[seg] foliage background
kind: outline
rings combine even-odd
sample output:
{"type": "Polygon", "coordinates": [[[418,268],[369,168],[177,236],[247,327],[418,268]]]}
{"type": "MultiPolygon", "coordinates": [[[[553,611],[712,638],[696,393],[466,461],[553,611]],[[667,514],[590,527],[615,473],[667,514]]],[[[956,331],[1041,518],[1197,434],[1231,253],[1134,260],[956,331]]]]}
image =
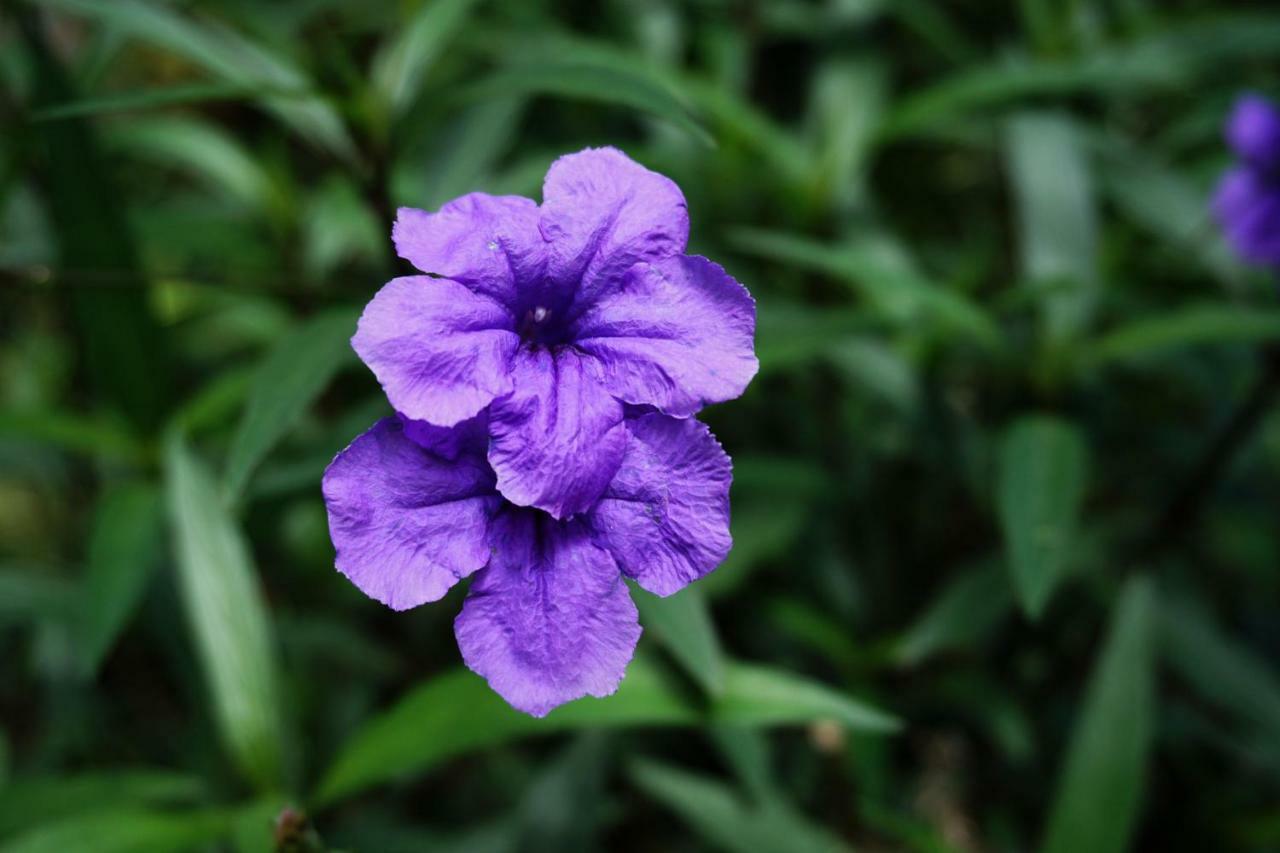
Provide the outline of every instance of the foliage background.
{"type": "Polygon", "coordinates": [[[1274,280],[1234,263],[1206,214],[1206,199],[1227,162],[1219,125],[1240,90],[1280,93],[1280,16],[1265,4],[1185,1],[607,0],[365,0],[6,0],[0,17],[0,851],[253,850],[397,850],[1064,851],[1280,849],[1280,729],[1277,502],[1280,497],[1280,314],[1274,280]],[[532,195],[558,153],[615,144],[683,186],[693,217],[692,249],[723,262],[758,297],[761,374],[744,398],[704,414],[735,460],[734,553],[717,573],[674,600],[641,602],[646,635],[623,690],[608,700],[585,700],[535,724],[506,708],[460,666],[450,627],[462,595],[401,615],[365,599],[333,570],[318,477],[329,458],[387,408],[346,343],[359,308],[398,267],[386,233],[396,204],[431,208],[472,188],[532,195]],[[312,831],[271,825],[286,803],[306,812],[312,831]]]}

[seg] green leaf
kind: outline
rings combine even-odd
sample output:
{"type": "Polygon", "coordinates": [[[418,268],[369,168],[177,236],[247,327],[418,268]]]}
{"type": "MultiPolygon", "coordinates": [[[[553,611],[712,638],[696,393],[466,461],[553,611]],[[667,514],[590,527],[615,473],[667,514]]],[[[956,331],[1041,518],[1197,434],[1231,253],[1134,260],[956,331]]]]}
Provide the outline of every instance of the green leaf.
{"type": "Polygon", "coordinates": [[[727,664],[724,691],[711,706],[714,721],[738,725],[776,725],[802,723],[818,720],[830,720],[856,730],[880,734],[893,733],[901,728],[900,721],[887,713],[819,683],[781,670],[735,662],[727,664]]]}
{"type": "Polygon", "coordinates": [[[45,619],[68,621],[76,616],[78,600],[74,586],[62,578],[45,569],[16,568],[0,565],[0,625],[18,621],[35,621],[45,619]]]}
{"type": "Polygon", "coordinates": [[[549,95],[615,105],[637,110],[668,121],[708,146],[714,146],[714,140],[685,103],[654,75],[646,74],[638,63],[629,68],[610,63],[598,62],[585,56],[581,58],[549,59],[519,63],[502,69],[466,90],[463,97],[481,99],[518,95],[549,95]]]}
{"type": "Polygon", "coordinates": [[[62,411],[40,411],[30,412],[8,411],[0,413],[0,438],[23,441],[32,441],[101,458],[132,463],[140,462],[147,457],[148,449],[132,435],[130,431],[111,418],[98,416],[89,417],[62,411]]]}
{"type": "Polygon", "coordinates": [[[459,669],[436,677],[410,692],[386,712],[366,724],[340,751],[322,781],[314,800],[324,806],[374,785],[414,773],[423,773],[445,759],[526,736],[567,730],[643,726],[691,726],[708,723],[767,726],[833,720],[867,732],[892,732],[898,725],[892,717],[812,681],[761,667],[725,662],[725,691],[704,710],[682,693],[651,660],[641,653],[632,662],[616,694],[604,699],[585,698],[566,704],[540,720],[513,710],[476,675],[459,669]]]}
{"type": "MultiPolygon", "coordinates": [[[[63,267],[73,270],[91,270],[116,286],[76,288],[70,295],[83,339],[83,357],[98,392],[125,415],[137,429],[148,431],[159,425],[167,399],[170,362],[165,333],[153,317],[146,300],[145,279],[131,229],[119,210],[119,194],[92,128],[79,118],[34,127],[45,156],[40,162],[48,188],[46,197],[58,238],[58,260],[63,267]]],[[[48,47],[35,14],[22,7],[17,15],[35,71],[37,86],[33,101],[36,107],[65,102],[75,97],[68,75],[48,47]]]]}
{"type": "Polygon", "coordinates": [[[256,90],[258,99],[270,111],[295,130],[304,141],[321,146],[349,161],[357,160],[356,150],[338,113],[325,101],[313,95],[304,97],[299,93],[311,91],[311,84],[305,74],[290,60],[263,47],[230,28],[209,20],[197,21],[176,11],[172,5],[141,0],[113,0],[109,4],[92,0],[34,0],[40,5],[90,17],[103,24],[181,56],[235,86],[256,90]]]}
{"type": "Polygon", "coordinates": [[[44,107],[36,111],[31,118],[35,121],[52,121],[64,119],[202,103],[213,101],[245,99],[264,94],[259,90],[241,85],[219,84],[196,84],[118,93],[69,101],[44,107]]]}
{"type": "Polygon", "coordinates": [[[1140,810],[1145,784],[1146,765],[1154,730],[1154,638],[1156,606],[1154,593],[1147,579],[1133,578],[1127,584],[1112,616],[1108,637],[1092,675],[1059,782],[1042,847],[1043,853],[1122,853],[1126,848],[1140,810]]]}
{"type": "Polygon", "coordinates": [[[759,300],[756,346],[761,376],[811,365],[813,361],[830,354],[852,337],[883,326],[864,309],[817,308],[770,298],[759,300]]]}
{"type": "Polygon", "coordinates": [[[173,812],[157,812],[133,809],[113,809],[72,816],[30,831],[0,845],[0,853],[62,853],[91,850],[95,853],[180,853],[204,846],[228,833],[233,816],[225,811],[173,812]]]}
{"type": "Polygon", "coordinates": [[[14,780],[4,787],[0,802],[0,837],[6,837],[20,830],[59,820],[68,816],[93,810],[136,808],[145,805],[168,805],[194,802],[206,793],[203,783],[198,777],[161,770],[120,769],[104,772],[14,780]]]}
{"type": "Polygon", "coordinates": [[[1025,613],[1037,619],[1065,574],[1076,533],[1077,522],[1086,487],[1089,458],[1086,443],[1074,424],[1041,415],[1021,418],[1007,432],[1001,444],[997,489],[998,512],[1014,586],[1025,613]]]}
{"type": "Polygon", "coordinates": [[[998,566],[964,572],[941,591],[921,616],[897,641],[893,656],[900,665],[913,666],[942,651],[971,646],[991,631],[1011,610],[1013,602],[1007,577],[998,566]]]}
{"type": "Polygon", "coordinates": [[[470,751],[500,744],[525,735],[558,732],[566,729],[691,723],[698,717],[693,707],[668,684],[662,672],[642,655],[633,660],[617,693],[606,699],[585,698],[560,707],[540,720],[513,710],[476,675],[460,669],[433,678],[400,699],[393,707],[368,723],[342,748],[323,779],[315,799],[320,804],[328,804],[366,788],[411,773],[422,773],[448,758],[470,751]]]}
{"type": "Polygon", "coordinates": [[[817,156],[813,158],[816,192],[826,195],[841,208],[849,207],[862,196],[864,174],[873,134],[879,123],[886,98],[886,75],[884,65],[875,61],[838,59],[829,61],[820,67],[814,78],[811,105],[815,125],[812,130],[817,156]]]}
{"type": "Polygon", "coordinates": [[[1280,339],[1280,310],[1223,304],[1201,304],[1187,306],[1137,320],[1114,329],[1086,345],[1083,351],[1084,364],[1093,368],[1105,364],[1153,357],[1180,348],[1211,344],[1250,344],[1280,339]]]}
{"type": "Polygon", "coordinates": [[[1068,286],[1055,288],[1043,299],[1044,319],[1049,339],[1057,341],[1074,336],[1088,323],[1095,303],[1098,280],[1098,231],[1090,165],[1085,155],[1076,126],[1062,115],[1033,113],[1017,115],[1008,121],[1006,133],[1008,168],[1017,205],[1023,274],[1030,282],[1062,282],[1068,286]]]}
{"type": "Polygon", "coordinates": [[[1138,225],[1162,240],[1181,256],[1192,258],[1221,282],[1234,286],[1242,281],[1242,266],[1212,225],[1206,190],[1159,161],[1151,152],[1151,146],[1127,142],[1117,136],[1097,134],[1090,140],[1099,155],[1099,173],[1102,188],[1125,214],[1138,225]]]}
{"type": "Polygon", "coordinates": [[[81,610],[81,636],[83,663],[87,675],[94,674],[140,603],[148,581],[159,560],[162,548],[162,518],[160,496],[156,488],[148,484],[137,483],[121,487],[103,497],[96,512],[89,541],[87,574],[81,610]]]}
{"type": "Polygon", "coordinates": [[[752,803],[724,783],[675,768],[648,761],[640,761],[631,766],[630,777],[641,790],[677,814],[701,836],[717,848],[744,853],[836,853],[850,850],[842,841],[780,802],[752,803]]]}
{"type": "Polygon", "coordinates": [[[411,104],[430,68],[456,34],[463,28],[476,4],[476,0],[434,0],[420,5],[409,21],[400,26],[375,57],[371,69],[372,86],[389,104],[393,116],[398,116],[411,104]]]}
{"type": "Polygon", "coordinates": [[[282,737],[276,657],[267,614],[246,544],[234,520],[229,515],[207,470],[192,454],[181,437],[175,434],[169,438],[164,459],[170,518],[174,531],[180,587],[218,725],[228,750],[244,774],[264,789],[279,785],[281,772],[282,737]]]}
{"type": "Polygon", "coordinates": [[[1163,602],[1159,616],[1161,649],[1172,668],[1206,701],[1265,735],[1274,743],[1280,743],[1280,679],[1272,666],[1247,647],[1229,637],[1201,606],[1188,597],[1163,602]]]}
{"type": "Polygon", "coordinates": [[[265,358],[255,378],[243,417],[238,427],[229,452],[224,479],[228,495],[239,496],[253,469],[310,406],[327,385],[340,366],[354,359],[349,341],[355,327],[355,314],[348,310],[337,310],[317,316],[281,340],[265,358]]]}
{"type": "Polygon", "coordinates": [[[270,177],[246,146],[218,125],[191,116],[144,116],[110,125],[105,129],[107,143],[116,151],[150,163],[177,169],[198,179],[213,193],[220,197],[227,197],[255,209],[266,210],[274,201],[274,188],[270,177]]]}
{"type": "Polygon", "coordinates": [[[962,333],[985,346],[999,345],[1000,332],[986,312],[962,293],[930,280],[918,272],[892,241],[873,238],[843,245],[828,245],[803,236],[755,228],[734,228],[730,233],[730,241],[739,251],[789,266],[808,269],[851,285],[877,315],[890,322],[915,327],[923,320],[929,320],[946,329],[962,333]]]}
{"type": "Polygon", "coordinates": [[[632,584],[631,592],[640,613],[641,622],[645,629],[651,632],[693,679],[709,694],[716,695],[722,692],[724,683],[724,660],[714,624],[706,602],[699,589],[691,586],[674,595],[663,598],[651,594],[632,584]]]}

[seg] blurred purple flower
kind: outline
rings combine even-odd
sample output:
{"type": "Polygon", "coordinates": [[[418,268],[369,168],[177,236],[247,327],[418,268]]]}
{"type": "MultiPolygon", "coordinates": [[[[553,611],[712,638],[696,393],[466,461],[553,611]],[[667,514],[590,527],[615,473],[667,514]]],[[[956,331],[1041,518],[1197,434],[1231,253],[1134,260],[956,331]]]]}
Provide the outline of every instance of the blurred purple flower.
{"type": "Polygon", "coordinates": [[[1280,113],[1273,104],[1258,95],[1248,94],[1238,99],[1225,127],[1225,138],[1240,160],[1222,178],[1213,201],[1213,211],[1235,251],[1247,262],[1280,269],[1280,113]]]}
{"type": "Polygon", "coordinates": [[[650,413],[621,421],[622,450],[619,465],[592,509],[571,520],[559,520],[539,510],[515,506],[497,493],[495,476],[484,458],[486,431],[472,425],[456,431],[441,450],[442,433],[419,428],[402,417],[381,420],[337,456],[325,472],[323,486],[338,569],[368,595],[399,611],[441,598],[459,579],[476,573],[454,630],[465,662],[513,706],[537,717],[581,695],[606,696],[618,687],[642,630],[622,574],[656,595],[669,595],[718,566],[730,549],[729,510],[730,461],[708,429],[698,421],[650,413]]]}
{"type": "Polygon", "coordinates": [[[539,508],[562,520],[589,510],[614,478],[627,448],[624,405],[644,405],[674,417],[689,417],[706,404],[740,396],[758,368],[753,349],[755,306],[745,288],[706,258],[684,255],[689,225],[684,197],[674,182],[639,165],[614,148],[590,149],[558,159],[545,177],[542,206],[526,198],[472,193],[447,204],[437,213],[401,208],[392,234],[398,253],[427,275],[394,278],[367,305],[352,343],[377,377],[396,411],[449,442],[448,428],[465,422],[488,435],[487,459],[496,475],[496,489],[512,504],[539,508]]]}

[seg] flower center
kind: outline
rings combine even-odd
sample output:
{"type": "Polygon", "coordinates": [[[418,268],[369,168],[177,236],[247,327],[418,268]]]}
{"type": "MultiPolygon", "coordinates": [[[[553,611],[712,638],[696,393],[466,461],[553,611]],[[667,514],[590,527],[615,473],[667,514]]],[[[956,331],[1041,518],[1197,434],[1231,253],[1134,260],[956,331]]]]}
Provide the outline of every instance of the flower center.
{"type": "Polygon", "coordinates": [[[537,346],[553,346],[564,343],[564,330],[559,322],[554,322],[557,318],[554,312],[546,306],[538,305],[525,311],[518,328],[519,335],[525,342],[537,346]]]}

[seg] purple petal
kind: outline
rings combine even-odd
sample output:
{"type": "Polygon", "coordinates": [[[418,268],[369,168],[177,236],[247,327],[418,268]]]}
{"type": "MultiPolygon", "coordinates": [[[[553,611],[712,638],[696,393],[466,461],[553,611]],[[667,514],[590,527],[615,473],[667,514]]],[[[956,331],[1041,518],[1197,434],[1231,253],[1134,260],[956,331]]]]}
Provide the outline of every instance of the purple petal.
{"type": "Polygon", "coordinates": [[[490,409],[490,442],[488,458],[496,474],[499,492],[515,505],[539,507],[557,518],[568,518],[590,507],[609,483],[622,460],[627,440],[620,403],[586,372],[581,355],[569,348],[548,349],[540,347],[520,350],[513,363],[514,392],[494,402],[490,409]]]}
{"type": "Polygon", "coordinates": [[[486,415],[482,414],[459,423],[451,427],[436,426],[425,421],[413,420],[399,413],[405,436],[418,445],[448,460],[454,460],[464,453],[483,456],[487,447],[488,431],[488,423],[486,415]]]}
{"type": "Polygon", "coordinates": [[[1255,94],[1246,94],[1237,100],[1226,126],[1226,136],[1228,143],[1240,157],[1255,167],[1266,170],[1280,169],[1280,111],[1266,99],[1255,94]]]}
{"type": "Polygon", "coordinates": [[[624,574],[636,580],[645,590],[660,596],[670,595],[715,568],[727,556],[732,544],[729,528],[729,489],[732,479],[731,462],[709,430],[695,419],[677,419],[655,414],[627,422],[630,436],[625,457],[616,477],[588,518],[597,541],[611,552],[624,574]]]}
{"type": "Polygon", "coordinates": [[[541,280],[545,264],[545,245],[538,227],[539,212],[535,201],[517,196],[494,196],[473,192],[450,202],[434,214],[411,208],[400,208],[393,230],[393,238],[398,254],[423,272],[458,281],[477,293],[488,296],[508,306],[515,307],[519,285],[541,280]]]}
{"type": "Polygon", "coordinates": [[[577,292],[576,305],[586,307],[611,287],[626,270],[639,261],[655,261],[683,253],[687,241],[689,224],[684,196],[674,182],[637,164],[615,148],[589,149],[560,158],[551,166],[545,179],[540,221],[542,234],[548,243],[548,278],[559,283],[569,293],[577,292]]]}
{"type": "Polygon", "coordinates": [[[491,299],[475,294],[457,282],[423,276],[395,278],[377,293],[361,317],[351,345],[376,375],[393,407],[409,418],[448,427],[477,414],[495,398],[511,391],[509,364],[519,342],[507,310],[491,299]]]}
{"type": "Polygon", "coordinates": [[[470,456],[447,463],[408,440],[397,418],[382,419],[337,456],[328,467],[322,480],[337,568],[365,594],[399,611],[440,599],[457,580],[479,570],[489,558],[487,519],[499,501],[493,491],[493,478],[482,457],[470,456]]]}
{"type": "Polygon", "coordinates": [[[1280,183],[1270,179],[1250,167],[1239,167],[1228,172],[1223,178],[1215,194],[1213,205],[1214,213],[1235,251],[1246,261],[1265,266],[1280,267],[1280,183]]]}
{"type": "Polygon", "coordinates": [[[653,264],[636,264],[625,276],[620,289],[605,296],[579,319],[572,334],[576,347],[593,358],[600,382],[619,399],[632,404],[649,404],[677,417],[691,415],[707,404],[739,397],[759,368],[753,351],[756,305],[746,290],[719,266],[704,258],[680,256],[653,264]]]}
{"type": "Polygon", "coordinates": [[[612,557],[592,542],[580,523],[558,522],[532,511],[515,510],[495,517],[491,537],[494,555],[488,567],[476,576],[454,628],[464,662],[515,708],[539,718],[560,704],[587,695],[602,697],[612,694],[621,682],[641,632],[635,607],[612,557]]]}

